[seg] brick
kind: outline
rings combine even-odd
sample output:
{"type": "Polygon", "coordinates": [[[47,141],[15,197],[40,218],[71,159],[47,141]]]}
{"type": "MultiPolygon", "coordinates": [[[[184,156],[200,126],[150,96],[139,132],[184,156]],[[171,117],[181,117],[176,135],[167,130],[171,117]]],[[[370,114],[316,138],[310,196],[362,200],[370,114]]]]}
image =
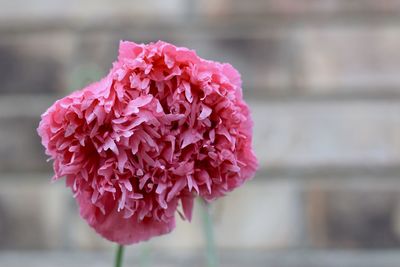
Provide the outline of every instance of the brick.
{"type": "Polygon", "coordinates": [[[287,179],[263,181],[261,176],[252,182],[248,183],[217,202],[217,209],[215,227],[217,242],[221,248],[238,249],[243,248],[262,249],[291,248],[299,246],[301,239],[301,233],[303,230],[302,217],[299,211],[300,191],[300,186],[296,181],[287,179]]]}
{"type": "Polygon", "coordinates": [[[76,0],[71,1],[67,4],[60,0],[56,1],[42,0],[35,2],[35,5],[25,5],[24,9],[19,8],[22,2],[18,1],[8,2],[3,0],[0,15],[3,20],[10,19],[25,19],[28,17],[45,20],[48,19],[68,19],[96,21],[98,22],[102,19],[113,17],[145,16],[154,19],[167,18],[174,21],[177,17],[184,18],[185,13],[193,12],[201,16],[226,16],[230,15],[243,16],[266,15],[287,16],[300,15],[307,16],[315,14],[331,15],[369,13],[375,13],[384,15],[393,11],[399,10],[400,6],[398,2],[394,0],[376,1],[370,0],[361,2],[359,1],[344,1],[327,0],[319,1],[271,0],[266,1],[258,0],[254,0],[249,4],[245,4],[241,1],[237,0],[213,0],[203,1],[201,5],[195,2],[189,3],[182,0],[154,1],[144,3],[138,0],[132,1],[122,1],[117,3],[107,0],[81,2],[76,0]]]}
{"type": "Polygon", "coordinates": [[[183,45],[195,49],[200,56],[205,58],[222,62],[228,62],[238,69],[241,74],[243,82],[243,89],[247,97],[253,97],[265,91],[269,94],[286,94],[294,87],[293,70],[295,59],[290,51],[294,48],[290,36],[272,32],[260,38],[248,38],[240,36],[229,38],[220,37],[212,35],[209,36],[210,40],[206,38],[198,39],[189,37],[188,40],[183,42],[183,45]]]}
{"type": "Polygon", "coordinates": [[[73,63],[73,68],[77,69],[81,65],[99,65],[104,73],[115,58],[119,39],[130,39],[139,42],[147,42],[162,39],[195,49],[200,56],[209,59],[230,63],[238,69],[242,75],[244,92],[247,98],[259,98],[303,96],[313,98],[322,97],[326,98],[355,99],[373,98],[377,97],[386,99],[400,96],[400,80],[397,74],[397,70],[400,66],[400,59],[397,55],[396,50],[400,42],[395,26],[379,27],[360,26],[334,25],[319,28],[311,26],[286,29],[272,29],[264,30],[260,28],[251,29],[259,24],[222,26],[213,24],[204,28],[195,25],[194,31],[173,26],[162,31],[157,26],[151,30],[146,29],[146,34],[141,33],[143,25],[134,30],[121,31],[114,33],[95,34],[82,38],[81,43],[75,52],[80,55],[73,63]]]}
{"type": "Polygon", "coordinates": [[[297,68],[297,74],[296,83],[298,87],[303,88],[311,92],[320,93],[329,93],[329,90],[335,90],[339,92],[348,94],[360,92],[369,93],[384,93],[389,90],[398,97],[400,93],[398,89],[400,84],[400,79],[396,70],[400,67],[400,58],[397,52],[397,48],[400,43],[400,39],[397,33],[397,27],[387,25],[384,27],[372,26],[357,26],[353,27],[333,26],[322,28],[317,28],[307,27],[301,30],[296,33],[299,46],[297,68]]]}
{"type": "MultiPolygon", "coordinates": [[[[299,189],[295,182],[286,180],[278,181],[268,181],[256,180],[245,185],[245,186],[231,193],[226,197],[213,203],[211,207],[211,213],[213,217],[215,237],[217,245],[219,249],[261,249],[284,248],[297,246],[299,242],[299,235],[302,226],[299,222],[298,205],[299,189]],[[259,203],[263,203],[261,207],[259,203]]],[[[166,249],[201,249],[204,245],[204,241],[202,219],[202,213],[199,202],[196,202],[193,217],[193,221],[190,223],[182,221],[178,218],[177,223],[177,228],[170,234],[157,239],[152,244],[153,248],[166,249]]]]}
{"type": "Polygon", "coordinates": [[[106,248],[107,242],[95,234],[95,232],[80,218],[77,206],[69,189],[64,186],[65,182],[62,180],[52,184],[50,181],[52,175],[44,173],[24,174],[3,174],[0,174],[1,181],[0,184],[0,208],[2,215],[0,218],[0,233],[2,237],[0,240],[0,248],[9,250],[14,249],[37,249],[98,248],[106,248]]]}
{"type": "MultiPolygon", "coordinates": [[[[363,102],[359,101],[315,101],[272,102],[250,101],[255,125],[254,132],[254,147],[262,168],[295,168],[373,166],[379,167],[396,166],[400,164],[399,134],[400,130],[399,112],[400,107],[396,101],[363,102]]],[[[0,120],[3,126],[0,130],[0,170],[15,171],[29,171],[50,170],[51,164],[45,162],[45,157],[36,132],[40,114],[49,107],[55,98],[46,98],[23,96],[19,97],[4,97],[0,99],[0,120]]]]}
{"type": "Polygon", "coordinates": [[[128,22],[125,24],[96,28],[81,26],[72,29],[59,27],[55,31],[45,30],[29,34],[25,32],[0,33],[4,37],[0,43],[0,67],[3,84],[0,93],[47,93],[68,91],[82,86],[106,74],[112,63],[116,59],[119,39],[124,39],[145,42],[161,39],[196,49],[199,55],[205,58],[231,63],[242,73],[243,85],[246,97],[259,98],[303,96],[308,97],[338,97],[342,99],[353,98],[391,98],[400,96],[400,80],[397,74],[400,63],[396,50],[400,42],[395,24],[347,26],[351,24],[333,24],[322,27],[310,26],[272,27],[259,22],[223,24],[209,22],[208,26],[197,23],[190,27],[183,27],[179,24],[155,23],[150,25],[128,22]]]}
{"type": "MultiPolygon", "coordinates": [[[[134,30],[118,30],[114,32],[94,33],[90,31],[87,36],[82,36],[74,54],[74,58],[66,74],[71,80],[81,79],[74,74],[82,74],[81,69],[91,72],[96,71],[104,75],[111,66],[112,62],[117,58],[118,44],[120,39],[146,43],[160,39],[171,42],[179,46],[186,46],[197,51],[198,55],[204,58],[224,62],[229,62],[239,70],[243,79],[243,86],[246,96],[254,97],[259,94],[273,95],[278,94],[288,94],[296,87],[297,77],[293,68],[296,64],[296,56],[292,51],[296,50],[296,43],[292,36],[274,31],[257,36],[248,37],[229,33],[225,33],[225,28],[214,30],[197,28],[195,35],[191,30],[185,30],[175,26],[163,29],[157,27],[150,29],[143,25],[134,30]]],[[[96,79],[96,75],[90,78],[96,79]]],[[[70,86],[74,89],[78,86],[70,86]]],[[[227,30],[232,31],[233,27],[227,30]]]]}
{"type": "Polygon", "coordinates": [[[64,219],[63,214],[67,207],[62,205],[64,194],[61,194],[60,187],[55,186],[50,190],[49,182],[50,176],[44,181],[42,175],[26,175],[28,176],[7,175],[1,174],[0,201],[0,207],[2,215],[0,218],[0,230],[1,234],[0,247],[4,249],[14,249],[47,248],[52,247],[62,242],[62,231],[61,227],[64,219]]]}
{"type": "Polygon", "coordinates": [[[398,116],[400,107],[396,101],[390,102],[335,101],[299,102],[292,101],[284,102],[267,102],[255,101],[249,103],[252,109],[255,126],[254,131],[254,146],[262,167],[269,168],[285,168],[292,167],[311,168],[319,166],[377,166],[386,167],[392,165],[398,165],[400,158],[399,147],[400,117],[398,116]]]}
{"type": "Polygon", "coordinates": [[[399,2],[394,0],[380,1],[375,1],[371,0],[365,1],[345,1],[325,0],[321,1],[315,0],[310,1],[308,0],[260,0],[252,1],[250,5],[239,0],[207,0],[202,7],[202,11],[207,14],[216,16],[229,15],[237,15],[248,16],[261,15],[292,16],[297,15],[308,16],[317,14],[324,15],[332,15],[368,13],[376,13],[384,15],[400,8],[399,2]]]}
{"type": "Polygon", "coordinates": [[[2,120],[3,125],[0,129],[0,161],[1,159],[0,169],[3,171],[41,170],[50,168],[50,164],[46,162],[46,158],[41,147],[40,140],[36,132],[37,127],[39,122],[39,118],[32,119],[28,118],[20,118],[18,119],[13,118],[2,120]]]}
{"type": "Polygon", "coordinates": [[[40,115],[57,99],[54,97],[48,97],[42,96],[32,97],[28,95],[22,95],[18,96],[2,96],[0,99],[0,119],[2,126],[0,130],[0,173],[3,172],[46,171],[50,171],[52,163],[46,162],[47,157],[44,153],[44,149],[41,144],[41,141],[36,131],[40,120],[40,115]]]}
{"type": "MultiPolygon", "coordinates": [[[[59,248],[103,249],[108,247],[109,243],[98,235],[79,216],[76,204],[69,189],[64,188],[64,181],[59,181],[54,184],[50,184],[50,174],[18,175],[3,175],[0,184],[0,208],[3,215],[0,219],[0,232],[2,236],[0,247],[5,249],[26,248],[59,248]]],[[[251,249],[284,248],[296,246],[299,242],[298,237],[301,230],[299,214],[297,210],[299,198],[299,188],[293,180],[271,181],[255,180],[212,205],[214,224],[217,243],[220,249],[238,249],[242,248],[251,249]]],[[[177,228],[170,234],[156,239],[150,242],[150,246],[156,249],[172,251],[177,250],[190,250],[201,249],[204,245],[201,211],[196,201],[192,224],[181,220],[177,214],[177,228]]]]}
{"type": "Polygon", "coordinates": [[[121,1],[117,3],[107,0],[96,1],[92,0],[84,3],[76,0],[70,1],[68,4],[59,0],[55,1],[45,0],[41,0],[32,5],[24,5],[23,9],[19,8],[23,2],[19,1],[12,2],[2,1],[2,9],[0,13],[2,20],[34,18],[35,20],[64,19],[87,20],[100,22],[104,19],[115,17],[144,16],[150,16],[155,19],[166,16],[171,17],[182,14],[186,6],[185,1],[179,0],[171,0],[165,1],[161,0],[144,3],[140,1],[121,1]]]}
{"type": "MultiPolygon", "coordinates": [[[[244,187],[232,193],[227,197],[216,202],[211,206],[216,240],[219,249],[260,249],[285,248],[298,246],[303,224],[299,223],[301,219],[298,211],[299,189],[295,182],[285,180],[272,182],[260,181],[250,182],[244,187]],[[264,203],[261,208],[259,203],[264,203]]],[[[200,203],[196,200],[192,223],[182,220],[176,214],[176,229],[171,233],[150,241],[146,246],[152,249],[169,251],[180,250],[190,251],[202,249],[204,245],[204,237],[201,213],[200,203]]],[[[67,244],[72,247],[79,247],[83,249],[93,249],[106,248],[109,244],[94,232],[77,214],[76,207],[72,206],[70,210],[70,216],[67,239],[67,244]]]]}
{"type": "Polygon", "coordinates": [[[327,182],[315,182],[309,186],[306,192],[306,208],[309,219],[309,231],[312,247],[321,248],[398,248],[400,244],[399,221],[399,183],[396,178],[390,180],[372,179],[358,178],[349,180],[337,178],[327,182]]]}
{"type": "MultiPolygon", "coordinates": [[[[398,255],[398,251],[375,251],[311,250],[259,251],[236,250],[232,251],[220,251],[220,267],[239,267],[243,266],[254,267],[270,266],[279,267],[338,267],[342,266],[351,267],[397,267],[400,260],[398,255]]],[[[103,251],[20,251],[8,251],[0,252],[0,262],[5,266],[20,267],[28,265],[32,267],[71,266],[82,267],[91,266],[106,267],[111,265],[113,261],[112,247],[107,252],[103,251]]],[[[199,252],[176,251],[172,253],[166,253],[162,251],[156,250],[151,252],[150,266],[168,267],[205,266],[203,254],[199,252]]],[[[127,247],[124,259],[124,265],[133,266],[141,261],[134,246],[127,247]]]]}
{"type": "Polygon", "coordinates": [[[2,85],[0,89],[0,93],[16,94],[29,93],[33,94],[61,92],[65,89],[67,82],[67,78],[64,74],[72,57],[73,38],[65,34],[51,33],[43,33],[45,34],[29,35],[2,36],[0,43],[0,78],[2,85]]]}

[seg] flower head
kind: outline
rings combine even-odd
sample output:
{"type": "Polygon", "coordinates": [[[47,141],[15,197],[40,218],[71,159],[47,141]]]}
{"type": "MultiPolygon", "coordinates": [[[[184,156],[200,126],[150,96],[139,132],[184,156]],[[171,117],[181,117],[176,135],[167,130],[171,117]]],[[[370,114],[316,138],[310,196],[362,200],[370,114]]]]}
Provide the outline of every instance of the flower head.
{"type": "Polygon", "coordinates": [[[182,207],[181,216],[190,221],[194,199],[197,195],[208,201],[215,199],[234,189],[253,176],[257,167],[257,161],[252,150],[252,123],[248,106],[243,102],[240,75],[232,66],[202,59],[193,51],[175,46],[161,41],[145,45],[121,41],[118,59],[106,77],[57,101],[43,114],[38,130],[47,153],[54,161],[55,180],[65,176],[67,185],[71,188],[79,204],[81,216],[103,237],[121,244],[131,244],[170,232],[175,226],[175,216],[178,206],[182,207]]]}

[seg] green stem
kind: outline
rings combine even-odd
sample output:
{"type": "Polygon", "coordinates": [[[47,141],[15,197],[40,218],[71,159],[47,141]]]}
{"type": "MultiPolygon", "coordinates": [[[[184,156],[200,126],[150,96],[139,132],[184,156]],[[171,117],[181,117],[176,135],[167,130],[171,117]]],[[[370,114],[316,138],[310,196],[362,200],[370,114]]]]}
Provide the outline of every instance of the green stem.
{"type": "Polygon", "coordinates": [[[218,257],[217,257],[215,241],[214,237],[213,224],[210,212],[210,205],[204,201],[202,200],[201,199],[203,226],[206,242],[206,254],[207,266],[210,267],[217,267],[218,265],[218,257]]]}
{"type": "Polygon", "coordinates": [[[124,250],[124,246],[122,245],[118,245],[116,253],[115,262],[115,267],[122,267],[123,255],[124,250]]]}

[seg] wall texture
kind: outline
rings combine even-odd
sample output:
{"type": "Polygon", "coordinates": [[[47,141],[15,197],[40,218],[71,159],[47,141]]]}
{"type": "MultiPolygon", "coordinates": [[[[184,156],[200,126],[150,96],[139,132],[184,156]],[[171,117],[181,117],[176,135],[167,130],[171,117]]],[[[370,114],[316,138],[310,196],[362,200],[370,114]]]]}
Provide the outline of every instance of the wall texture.
{"type": "MultiPolygon", "coordinates": [[[[396,249],[400,248],[400,36],[400,1],[348,0],[254,0],[250,1],[228,0],[187,1],[183,0],[127,1],[90,0],[85,2],[74,0],[2,1],[0,8],[0,249],[90,249],[108,247],[107,243],[97,236],[78,218],[75,205],[62,181],[50,186],[51,169],[35,131],[41,114],[56,99],[105,74],[116,56],[119,39],[147,42],[161,39],[195,49],[200,56],[220,61],[229,61],[242,73],[245,96],[252,109],[255,122],[255,147],[262,166],[255,179],[214,206],[217,242],[221,250],[264,251],[315,251],[335,249],[396,249]]],[[[157,239],[150,245],[163,251],[199,249],[203,244],[200,219],[197,211],[193,224],[179,221],[177,230],[171,235],[157,239]]]]}

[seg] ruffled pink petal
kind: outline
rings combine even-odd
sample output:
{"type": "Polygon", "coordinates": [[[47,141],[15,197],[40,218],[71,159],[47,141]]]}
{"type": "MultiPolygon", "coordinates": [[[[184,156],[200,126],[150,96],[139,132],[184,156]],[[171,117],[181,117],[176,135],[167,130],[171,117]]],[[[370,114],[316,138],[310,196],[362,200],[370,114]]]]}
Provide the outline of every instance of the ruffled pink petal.
{"type": "Polygon", "coordinates": [[[149,219],[139,220],[138,213],[128,218],[123,218],[123,213],[117,211],[116,207],[112,207],[107,214],[101,214],[101,212],[87,200],[85,195],[80,195],[76,198],[80,208],[80,214],[96,232],[107,239],[124,245],[128,245],[148,240],[153,237],[163,235],[171,232],[175,227],[175,218],[173,217],[166,221],[156,221],[149,219]]]}
{"type": "Polygon", "coordinates": [[[53,159],[54,181],[65,176],[67,186],[71,188],[78,203],[82,217],[103,237],[121,244],[131,244],[170,232],[175,226],[175,213],[181,204],[184,219],[191,220],[194,198],[199,197],[211,201],[226,194],[253,177],[258,165],[257,160],[252,149],[252,122],[249,108],[243,100],[240,75],[230,64],[223,64],[199,58],[194,51],[163,42],[144,44],[121,41],[118,59],[106,77],[57,101],[43,115],[37,130],[47,154],[53,159]]]}

